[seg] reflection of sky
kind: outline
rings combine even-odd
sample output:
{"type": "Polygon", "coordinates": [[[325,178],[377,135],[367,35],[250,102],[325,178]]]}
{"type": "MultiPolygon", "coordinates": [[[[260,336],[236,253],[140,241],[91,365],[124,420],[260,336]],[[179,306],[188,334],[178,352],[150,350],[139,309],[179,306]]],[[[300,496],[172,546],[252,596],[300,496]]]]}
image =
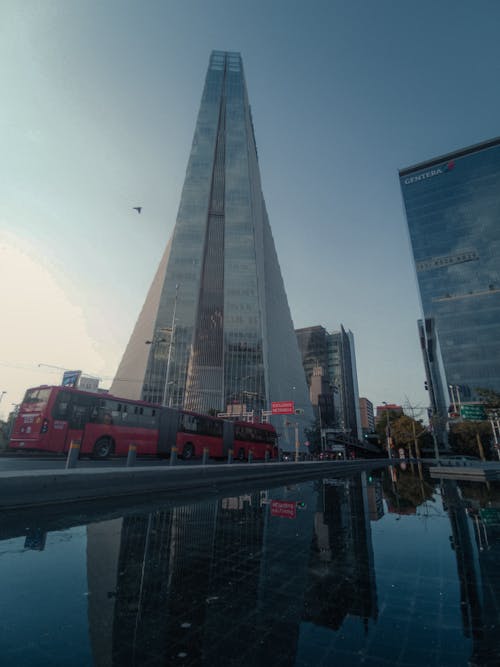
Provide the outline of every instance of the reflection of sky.
{"type": "Polygon", "coordinates": [[[27,666],[44,665],[87,665],[92,664],[88,635],[86,550],[86,528],[80,527],[65,531],[48,533],[44,551],[24,550],[24,537],[0,542],[0,553],[1,593],[0,600],[0,638],[1,662],[5,665],[27,666]]]}

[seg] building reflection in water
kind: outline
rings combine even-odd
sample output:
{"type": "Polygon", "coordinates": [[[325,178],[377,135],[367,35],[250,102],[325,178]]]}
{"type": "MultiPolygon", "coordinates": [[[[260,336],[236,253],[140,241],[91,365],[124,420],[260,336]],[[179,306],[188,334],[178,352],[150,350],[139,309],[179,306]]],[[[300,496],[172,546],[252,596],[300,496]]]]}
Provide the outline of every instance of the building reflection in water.
{"type": "Polygon", "coordinates": [[[101,667],[114,665],[217,664],[294,665],[302,622],[307,621],[336,630],[347,614],[358,616],[364,623],[377,617],[376,593],[370,533],[370,506],[365,476],[356,479],[326,480],[178,507],[87,526],[90,637],[95,664],[101,667]],[[295,510],[292,518],[276,515],[273,510],[275,500],[283,501],[295,510]]]}
{"type": "Polygon", "coordinates": [[[500,664],[499,651],[500,609],[500,496],[496,487],[491,494],[486,490],[480,503],[476,497],[470,497],[471,491],[479,489],[478,485],[472,487],[453,480],[442,480],[441,485],[443,499],[450,518],[452,533],[450,541],[456,555],[457,567],[460,583],[461,608],[464,634],[473,640],[473,652],[469,662],[471,666],[500,664]]]}
{"type": "Polygon", "coordinates": [[[307,591],[304,620],[335,630],[339,629],[347,615],[359,617],[367,627],[369,619],[377,620],[376,584],[375,580],[370,525],[370,515],[381,517],[381,490],[379,484],[371,484],[368,492],[365,474],[358,478],[323,480],[318,497],[318,504],[314,519],[314,535],[309,558],[309,583],[307,591]]]}

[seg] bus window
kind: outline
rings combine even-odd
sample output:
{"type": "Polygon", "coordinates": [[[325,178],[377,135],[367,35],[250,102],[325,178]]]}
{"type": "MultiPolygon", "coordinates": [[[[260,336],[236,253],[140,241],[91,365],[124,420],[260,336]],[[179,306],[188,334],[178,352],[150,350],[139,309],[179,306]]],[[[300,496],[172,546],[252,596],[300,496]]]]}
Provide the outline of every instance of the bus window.
{"type": "Polygon", "coordinates": [[[28,403],[34,405],[36,405],[37,409],[41,408],[46,405],[50,397],[51,389],[47,388],[48,389],[32,389],[27,391],[22,403],[28,403]]]}
{"type": "Polygon", "coordinates": [[[194,433],[198,432],[199,423],[199,419],[195,416],[190,414],[184,413],[181,419],[181,430],[185,432],[194,433]]]}
{"type": "Polygon", "coordinates": [[[57,396],[52,413],[53,418],[59,420],[67,420],[69,412],[70,396],[69,392],[65,391],[60,391],[57,396]]]}

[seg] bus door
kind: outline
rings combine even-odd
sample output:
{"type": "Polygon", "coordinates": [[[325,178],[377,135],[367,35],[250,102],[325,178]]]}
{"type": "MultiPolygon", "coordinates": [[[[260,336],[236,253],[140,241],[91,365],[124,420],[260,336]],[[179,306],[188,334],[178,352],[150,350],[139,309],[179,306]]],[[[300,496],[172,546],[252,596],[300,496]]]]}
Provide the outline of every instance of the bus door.
{"type": "Polygon", "coordinates": [[[62,390],[57,390],[57,392],[52,411],[52,427],[50,431],[50,449],[57,452],[66,452],[69,446],[68,437],[68,421],[70,417],[71,409],[71,396],[70,392],[62,390]]]}
{"type": "Polygon", "coordinates": [[[84,442],[86,425],[90,422],[96,422],[98,413],[98,399],[94,397],[74,393],[71,397],[68,416],[68,428],[67,430],[64,451],[68,451],[70,445],[72,440],[80,441],[81,445],[81,452],[88,452],[88,443],[84,442]]]}
{"type": "Polygon", "coordinates": [[[223,425],[223,456],[226,457],[229,449],[233,449],[233,455],[234,453],[234,423],[228,420],[224,420],[223,425]]]}
{"type": "Polygon", "coordinates": [[[160,409],[160,414],[158,424],[158,454],[162,455],[170,454],[172,446],[176,445],[179,426],[179,422],[181,414],[178,410],[172,408],[164,407],[160,409]]]}

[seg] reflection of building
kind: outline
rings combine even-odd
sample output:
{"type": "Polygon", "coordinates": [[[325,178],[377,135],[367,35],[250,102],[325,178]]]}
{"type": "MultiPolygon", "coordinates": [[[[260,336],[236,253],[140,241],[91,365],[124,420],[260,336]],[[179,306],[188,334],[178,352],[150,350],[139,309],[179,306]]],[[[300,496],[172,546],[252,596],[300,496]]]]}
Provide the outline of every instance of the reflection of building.
{"type": "Polygon", "coordinates": [[[354,342],[352,331],[346,331],[342,325],[340,331],[328,333],[322,325],[297,329],[296,333],[307,381],[311,389],[311,398],[318,397],[318,392],[314,387],[318,367],[323,369],[324,396],[330,396],[335,406],[335,427],[357,439],[361,440],[362,435],[359,405],[359,397],[354,342]]]}
{"type": "Polygon", "coordinates": [[[296,420],[308,426],[312,413],[283,282],[262,192],[254,131],[240,54],[214,51],[211,55],[175,227],[116,375],[111,390],[115,395],[157,401],[202,412],[214,409],[221,411],[234,402],[247,404],[249,409],[268,409],[271,401],[293,400],[305,413],[296,420]]]}
{"type": "Polygon", "coordinates": [[[377,425],[381,421],[386,424],[387,419],[391,420],[398,416],[402,416],[404,413],[402,406],[395,404],[385,404],[377,406],[376,411],[376,416],[375,421],[377,425]]]}
{"type": "Polygon", "coordinates": [[[459,386],[462,400],[472,400],[478,386],[500,390],[500,138],[489,141],[438,157],[400,171],[400,180],[415,263],[424,318],[419,328],[429,388],[434,409],[442,410],[450,401],[448,385],[459,386]]]}
{"type": "Polygon", "coordinates": [[[291,666],[295,664],[301,623],[305,618],[334,627],[325,616],[328,607],[339,624],[347,613],[366,619],[377,617],[366,487],[358,480],[332,480],[330,485],[319,486],[314,482],[187,505],[90,525],[87,530],[87,548],[90,638],[95,667],[117,667],[147,664],[153,667],[173,664],[188,665],[274,665],[291,666]],[[270,511],[273,498],[297,506],[294,519],[275,515],[270,511]],[[345,592],[345,597],[337,600],[335,592],[345,592]],[[340,583],[345,577],[352,581],[348,585],[340,583]]]}
{"type": "Polygon", "coordinates": [[[339,629],[347,615],[358,616],[366,624],[369,619],[377,620],[376,587],[370,527],[366,478],[364,474],[360,477],[343,480],[323,480],[318,496],[318,503],[314,524],[314,534],[309,557],[309,579],[305,602],[304,620],[335,630],[339,629]]]}
{"type": "Polygon", "coordinates": [[[498,575],[498,564],[500,560],[500,508],[472,509],[462,496],[462,492],[456,481],[442,480],[443,500],[449,515],[452,531],[452,545],[455,552],[460,585],[462,619],[465,636],[473,639],[473,653],[468,664],[473,665],[498,665],[498,640],[500,629],[500,620],[498,611],[500,606],[500,579],[498,575]]]}
{"type": "Polygon", "coordinates": [[[367,486],[367,490],[368,512],[370,521],[377,521],[382,518],[384,514],[383,497],[383,490],[381,481],[377,478],[372,478],[367,486]]]}

